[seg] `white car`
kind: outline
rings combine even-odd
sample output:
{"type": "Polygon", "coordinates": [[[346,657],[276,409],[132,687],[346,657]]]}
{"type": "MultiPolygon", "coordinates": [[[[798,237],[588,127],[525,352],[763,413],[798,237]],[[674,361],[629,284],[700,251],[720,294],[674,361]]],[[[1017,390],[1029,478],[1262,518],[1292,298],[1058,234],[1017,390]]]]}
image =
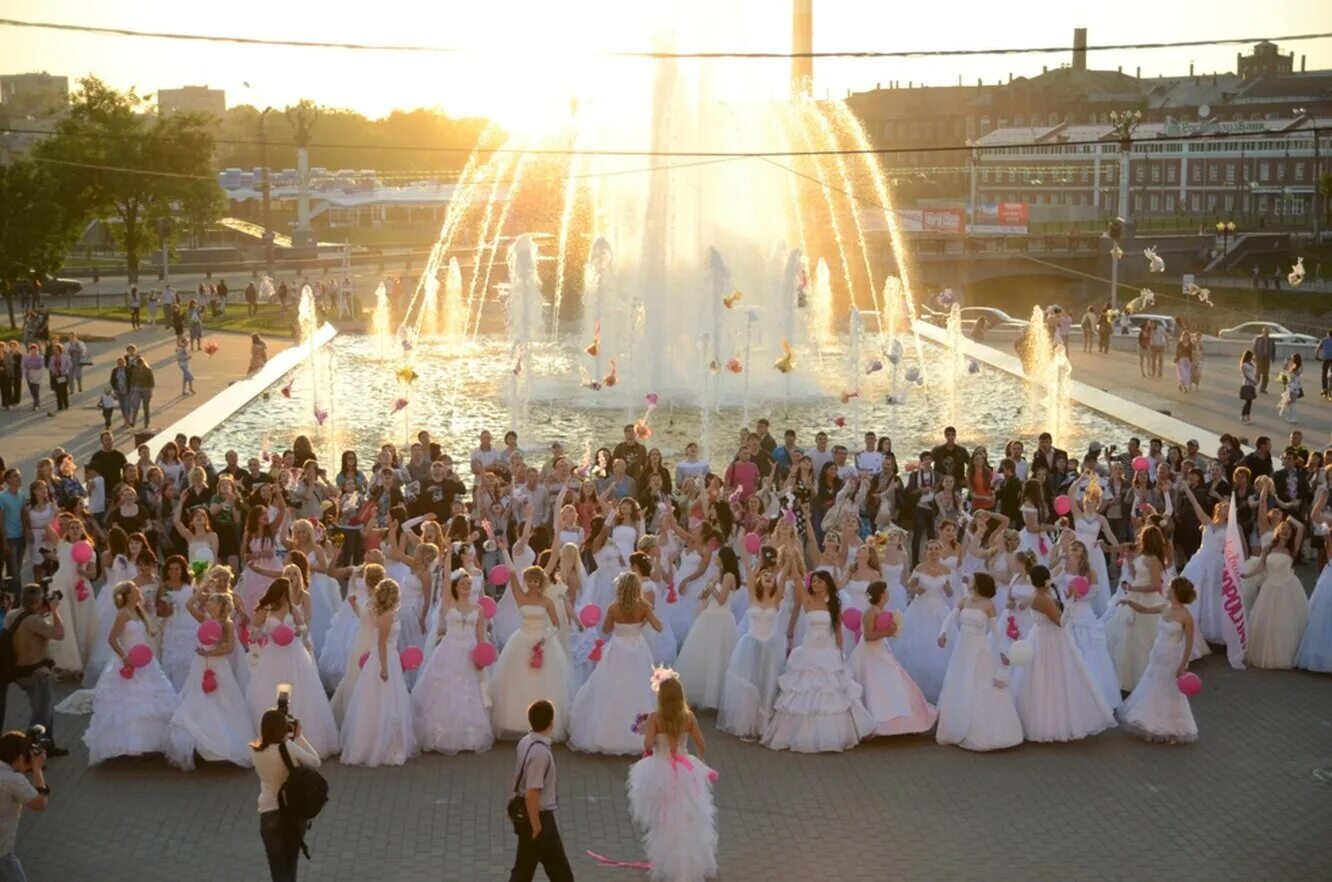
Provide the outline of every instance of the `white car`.
{"type": "Polygon", "coordinates": [[[963,327],[968,329],[973,328],[979,318],[985,317],[988,330],[1014,330],[1020,332],[1028,327],[1029,321],[1013,317],[1002,310],[986,307],[964,307],[960,311],[963,327]]]}
{"type": "Polygon", "coordinates": [[[1174,317],[1158,314],[1136,313],[1121,315],[1116,323],[1118,331],[1122,334],[1137,333],[1146,322],[1153,321],[1159,326],[1164,326],[1168,338],[1176,338],[1178,331],[1174,317]]]}
{"type": "Polygon", "coordinates": [[[1255,321],[1241,324],[1237,326],[1221,330],[1218,334],[1218,338],[1233,340],[1249,341],[1258,336],[1264,328],[1269,329],[1269,335],[1275,342],[1290,345],[1317,345],[1320,339],[1308,334],[1292,332],[1284,326],[1273,322],[1255,321]]]}

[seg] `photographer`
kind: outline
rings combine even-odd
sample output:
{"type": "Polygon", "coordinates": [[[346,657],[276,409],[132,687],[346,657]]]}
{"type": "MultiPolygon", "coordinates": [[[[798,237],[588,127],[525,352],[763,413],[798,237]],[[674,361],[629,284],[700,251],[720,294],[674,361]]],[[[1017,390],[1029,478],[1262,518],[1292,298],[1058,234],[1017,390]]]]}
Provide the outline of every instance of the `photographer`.
{"type": "Polygon", "coordinates": [[[29,584],[22,589],[21,608],[8,613],[4,621],[4,628],[11,651],[0,653],[0,679],[7,683],[12,682],[25,692],[30,704],[30,726],[43,726],[46,733],[45,746],[49,756],[65,756],[69,752],[55,747],[52,734],[53,714],[53,665],[49,650],[50,641],[64,639],[65,626],[60,614],[60,593],[49,594],[42,584],[29,584]]]}
{"type": "Polygon", "coordinates": [[[44,778],[45,752],[25,734],[16,730],[0,735],[0,880],[7,882],[25,882],[27,877],[14,850],[21,811],[25,807],[39,812],[46,808],[50,791],[44,778]]]}
{"type": "Polygon", "coordinates": [[[295,766],[312,769],[320,767],[320,759],[317,753],[301,734],[299,721],[289,716],[286,710],[286,696],[279,692],[278,707],[265,712],[261,720],[259,739],[251,744],[254,754],[254,766],[262,784],[258,804],[261,834],[273,882],[292,882],[296,879],[300,851],[304,838],[305,820],[290,817],[280,809],[279,795],[290,774],[288,762],[295,766]]]}

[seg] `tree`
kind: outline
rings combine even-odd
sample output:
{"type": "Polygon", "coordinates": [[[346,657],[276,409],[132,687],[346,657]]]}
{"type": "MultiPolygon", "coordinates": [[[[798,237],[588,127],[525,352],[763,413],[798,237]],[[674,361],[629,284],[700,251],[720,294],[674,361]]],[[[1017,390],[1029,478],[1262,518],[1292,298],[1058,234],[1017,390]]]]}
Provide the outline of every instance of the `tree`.
{"type": "Polygon", "coordinates": [[[120,222],[120,235],[130,280],[137,282],[140,254],[148,248],[158,218],[175,214],[184,215],[192,225],[218,217],[225,204],[213,167],[213,121],[197,114],[174,114],[165,118],[148,113],[148,102],[133,90],[121,93],[92,76],[81,81],[67,117],[58,125],[55,134],[37,148],[39,158],[53,161],[64,205],[81,206],[96,216],[114,215],[120,222]]]}
{"type": "Polygon", "coordinates": [[[13,299],[13,283],[19,280],[54,274],[63,262],[67,251],[78,238],[88,219],[86,212],[71,210],[61,201],[59,184],[47,167],[32,161],[21,161],[8,165],[0,165],[0,205],[10,207],[0,212],[0,286],[3,290],[11,329],[17,327],[13,299]]]}

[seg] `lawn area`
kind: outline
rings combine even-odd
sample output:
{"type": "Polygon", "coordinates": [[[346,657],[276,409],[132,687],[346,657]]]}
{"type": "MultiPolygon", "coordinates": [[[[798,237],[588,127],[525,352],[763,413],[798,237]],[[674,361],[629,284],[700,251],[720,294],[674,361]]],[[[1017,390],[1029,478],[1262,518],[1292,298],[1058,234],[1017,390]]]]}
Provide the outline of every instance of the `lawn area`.
{"type": "MultiPolygon", "coordinates": [[[[222,331],[240,333],[258,333],[264,336],[281,337],[293,337],[291,321],[295,313],[291,309],[284,315],[278,306],[265,304],[258,307],[258,312],[253,316],[248,315],[244,303],[237,308],[233,305],[225,316],[205,318],[204,333],[222,331]]],[[[52,308],[51,314],[125,321],[130,319],[129,308],[122,306],[92,307],[52,308]]],[[[146,309],[143,313],[146,322],[146,309]]]]}

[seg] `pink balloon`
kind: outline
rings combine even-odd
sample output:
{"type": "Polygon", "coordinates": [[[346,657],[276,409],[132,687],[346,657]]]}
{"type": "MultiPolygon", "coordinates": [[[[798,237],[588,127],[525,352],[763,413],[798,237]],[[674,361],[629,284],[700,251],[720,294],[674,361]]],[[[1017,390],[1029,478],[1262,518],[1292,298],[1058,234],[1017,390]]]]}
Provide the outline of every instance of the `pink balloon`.
{"type": "Polygon", "coordinates": [[[421,648],[416,646],[409,646],[401,652],[400,657],[401,664],[404,670],[410,671],[415,670],[420,667],[424,660],[424,654],[421,648]]]}
{"type": "Polygon", "coordinates": [[[212,646],[218,643],[222,635],[223,630],[220,622],[213,620],[207,620],[199,625],[197,632],[197,637],[200,643],[207,646],[212,646]]]}
{"type": "Polygon", "coordinates": [[[80,565],[84,565],[92,561],[94,553],[94,549],[90,543],[83,540],[74,543],[71,550],[71,557],[75,564],[80,565]]]}
{"type": "Polygon", "coordinates": [[[364,668],[369,658],[370,654],[368,651],[363,653],[360,657],[358,661],[358,668],[364,668]]]}
{"type": "Polygon", "coordinates": [[[586,604],[579,612],[579,620],[584,626],[589,628],[597,626],[601,620],[602,612],[600,608],[594,604],[586,604]]]}
{"type": "Polygon", "coordinates": [[[492,585],[497,587],[505,585],[510,582],[511,575],[507,566],[500,564],[491,569],[489,576],[490,581],[492,585]]]}
{"type": "Polygon", "coordinates": [[[135,668],[142,668],[149,664],[153,658],[153,653],[151,648],[145,644],[138,644],[131,648],[127,655],[129,664],[135,668]]]}
{"type": "Polygon", "coordinates": [[[892,632],[895,627],[895,619],[891,611],[882,611],[875,617],[874,624],[876,630],[882,632],[892,632]]]}
{"type": "Polygon", "coordinates": [[[495,600],[488,596],[484,596],[478,601],[478,605],[485,619],[489,620],[494,618],[497,610],[497,605],[495,600]]]}
{"type": "Polygon", "coordinates": [[[853,632],[859,632],[861,628],[862,618],[862,612],[856,609],[852,608],[844,611],[841,615],[841,622],[844,627],[853,632]]]}
{"type": "Polygon", "coordinates": [[[1066,516],[1071,513],[1073,503],[1070,497],[1066,495],[1062,495],[1054,499],[1053,507],[1056,514],[1060,516],[1066,516]]]}
{"type": "Polygon", "coordinates": [[[131,679],[134,675],[135,669],[132,665],[126,664],[118,670],[123,679],[131,679]]]}
{"type": "Polygon", "coordinates": [[[1089,581],[1085,577],[1079,576],[1075,576],[1069,580],[1068,585],[1069,590],[1076,598],[1081,599],[1086,597],[1090,589],[1089,581]]]}
{"type": "Polygon", "coordinates": [[[744,547],[749,554],[758,554],[762,547],[762,538],[757,532],[748,532],[744,538],[744,547]]]}
{"type": "Polygon", "coordinates": [[[1186,672],[1178,677],[1177,684],[1180,692],[1186,696],[1191,697],[1198,695],[1202,689],[1202,683],[1200,677],[1196,674],[1192,672],[1186,672]]]}
{"type": "Polygon", "coordinates": [[[484,668],[494,664],[498,656],[497,650],[493,644],[484,642],[476,644],[472,652],[472,660],[475,666],[479,668],[484,668]]]}
{"type": "Polygon", "coordinates": [[[271,638],[276,645],[283,647],[290,645],[295,637],[295,632],[293,628],[287,624],[283,623],[274,628],[271,634],[271,638]]]}
{"type": "Polygon", "coordinates": [[[709,782],[714,783],[719,779],[719,772],[715,769],[710,769],[707,775],[709,782]]]}
{"type": "Polygon", "coordinates": [[[1149,470],[1151,463],[1147,456],[1139,456],[1133,459],[1132,465],[1135,472],[1146,472],[1149,470]]]}

